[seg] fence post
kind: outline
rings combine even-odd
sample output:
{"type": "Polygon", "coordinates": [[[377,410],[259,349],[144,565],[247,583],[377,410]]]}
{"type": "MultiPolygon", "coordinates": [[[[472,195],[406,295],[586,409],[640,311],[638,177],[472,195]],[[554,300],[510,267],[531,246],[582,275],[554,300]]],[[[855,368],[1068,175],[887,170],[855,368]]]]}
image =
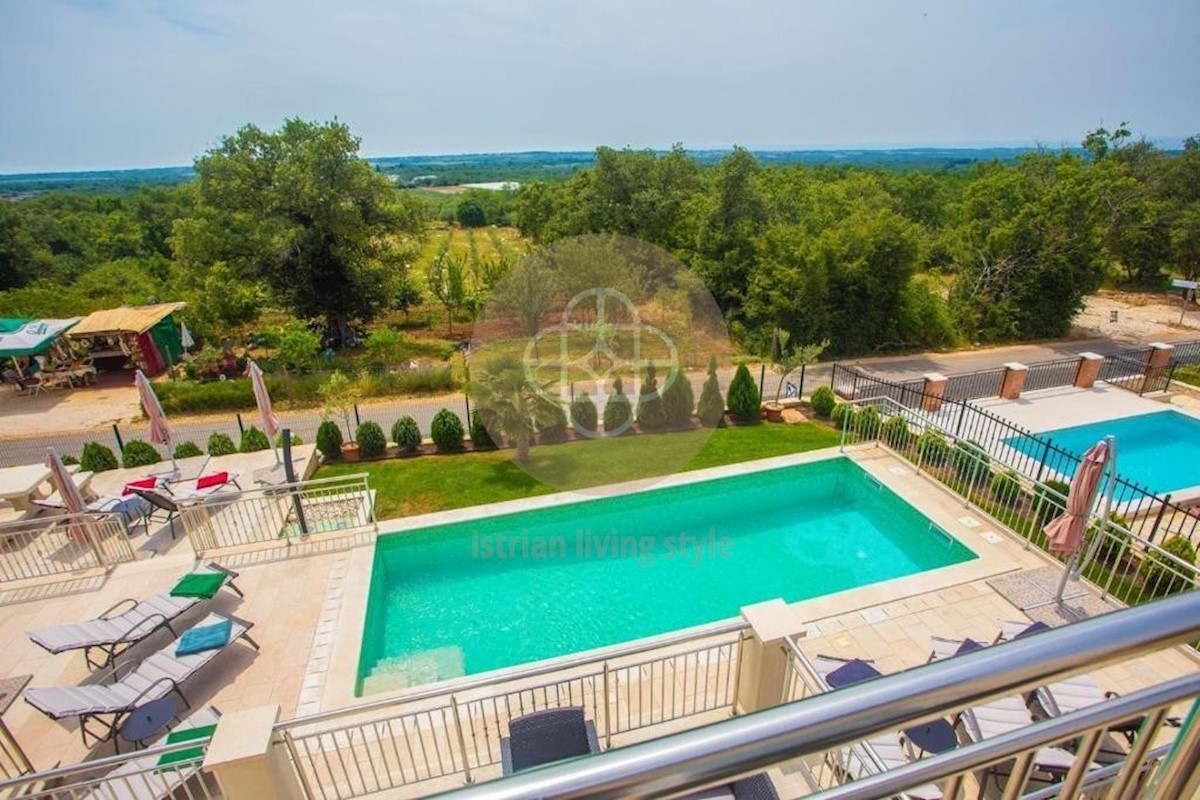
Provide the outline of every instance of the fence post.
{"type": "Polygon", "coordinates": [[[122,452],[124,448],[124,444],[117,423],[112,423],[112,431],[117,443],[118,453],[122,452]]]}
{"type": "Polygon", "coordinates": [[[762,396],[764,386],[765,376],[765,364],[761,364],[760,367],[759,393],[760,399],[762,396]]]}
{"type": "Polygon", "coordinates": [[[961,438],[961,433],[967,406],[967,401],[964,399],[959,401],[960,407],[960,411],[956,425],[955,432],[955,438],[961,438]]]}
{"type": "Polygon", "coordinates": [[[297,771],[284,751],[273,744],[273,728],[279,717],[279,705],[272,705],[229,712],[222,716],[209,744],[203,763],[204,769],[214,774],[224,796],[230,800],[254,800],[258,798],[277,798],[281,800],[293,800],[304,797],[303,788],[299,781],[297,771]]]}
{"type": "MultiPolygon", "coordinates": [[[[296,478],[291,450],[292,445],[290,428],[283,428],[282,433],[284,470],[286,483],[291,485],[296,483],[296,478]]],[[[310,533],[307,523],[300,492],[293,489],[291,493],[294,507],[302,535],[306,536],[310,533]]],[[[287,540],[290,546],[290,536],[287,540]]]]}
{"type": "Polygon", "coordinates": [[[466,427],[469,434],[471,427],[471,411],[468,394],[464,393],[464,399],[466,422],[466,427]]]}
{"type": "Polygon", "coordinates": [[[361,426],[361,420],[359,415],[359,411],[356,401],[353,405],[356,427],[361,426]]]}
{"type": "Polygon", "coordinates": [[[747,713],[772,707],[785,701],[791,667],[783,639],[805,636],[806,629],[797,611],[778,598],[741,608],[741,616],[750,624],[750,635],[745,641],[738,667],[738,691],[733,703],[736,713],[747,713]]]}
{"type": "Polygon", "coordinates": [[[806,373],[806,365],[802,363],[800,373],[799,384],[797,392],[797,401],[802,400],[806,373]]]}
{"type": "Polygon", "coordinates": [[[1043,452],[1040,460],[1038,469],[1035,480],[1040,483],[1044,471],[1050,448],[1050,442],[1047,438],[1044,443],[1043,452]]]}
{"type": "Polygon", "coordinates": [[[235,413],[236,422],[238,427],[240,436],[244,436],[245,432],[244,423],[240,412],[235,413]]]}
{"type": "Polygon", "coordinates": [[[458,703],[455,696],[451,694],[450,698],[452,709],[452,715],[458,746],[462,754],[464,775],[465,783],[470,784],[474,783],[469,764],[469,755],[466,748],[465,737],[463,732],[458,703]]]}
{"type": "Polygon", "coordinates": [[[1170,503],[1171,497],[1171,493],[1160,498],[1160,508],[1150,531],[1146,538],[1148,542],[1153,543],[1158,530],[1166,510],[1170,503]]]}

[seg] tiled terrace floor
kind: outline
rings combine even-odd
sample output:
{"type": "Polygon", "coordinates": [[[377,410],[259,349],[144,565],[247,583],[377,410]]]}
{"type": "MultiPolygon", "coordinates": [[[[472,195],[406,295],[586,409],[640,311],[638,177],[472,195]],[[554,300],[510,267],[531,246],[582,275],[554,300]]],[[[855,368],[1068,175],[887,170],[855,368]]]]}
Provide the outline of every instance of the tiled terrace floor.
{"type": "MultiPolygon", "coordinates": [[[[856,461],[981,555],[976,561],[798,604],[812,625],[801,645],[806,654],[874,659],[882,673],[894,672],[924,663],[930,650],[930,635],[993,640],[1002,620],[1020,620],[1023,614],[990,586],[988,579],[1051,563],[999,526],[883,450],[868,447],[855,453],[856,461]]],[[[259,654],[238,645],[185,687],[192,704],[209,703],[224,711],[272,703],[280,704],[284,718],[352,704],[352,687],[343,685],[356,664],[356,643],[361,634],[371,547],[358,545],[352,549],[242,567],[239,585],[246,593],[245,601],[223,592],[218,608],[256,622],[252,634],[263,647],[259,654]]],[[[166,555],[117,568],[99,588],[72,595],[0,607],[0,676],[33,673],[32,686],[77,685],[88,678],[81,654],[49,656],[30,642],[24,632],[40,626],[92,617],[124,597],[142,597],[165,588],[193,564],[185,545],[166,555]]],[[[38,768],[79,760],[85,755],[75,724],[54,723],[18,700],[5,719],[38,768]]],[[[1169,651],[1095,671],[1103,686],[1124,692],[1199,668],[1197,660],[1181,651],[1169,651]]],[[[658,735],[677,724],[625,735],[617,743],[658,735]]],[[[785,795],[798,790],[797,775],[783,775],[785,795]]],[[[417,784],[413,796],[430,791],[430,784],[417,784]]],[[[712,722],[712,715],[700,715],[693,723],[712,722]]],[[[162,647],[167,637],[161,633],[153,642],[162,647]]],[[[96,754],[109,754],[111,746],[104,746],[96,754]]]]}

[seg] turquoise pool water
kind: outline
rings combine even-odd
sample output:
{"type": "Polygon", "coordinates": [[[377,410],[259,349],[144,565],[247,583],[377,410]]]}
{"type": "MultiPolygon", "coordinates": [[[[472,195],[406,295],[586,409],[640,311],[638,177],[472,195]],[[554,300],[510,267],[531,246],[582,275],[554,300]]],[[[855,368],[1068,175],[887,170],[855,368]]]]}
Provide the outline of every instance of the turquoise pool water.
{"type": "MultiPolygon", "coordinates": [[[[1042,432],[1039,436],[1049,437],[1055,444],[1077,455],[1081,455],[1106,435],[1115,435],[1117,450],[1117,470],[1120,475],[1143,485],[1159,494],[1200,485],[1200,419],[1172,410],[1157,412],[1042,432]]],[[[1042,446],[1024,437],[1014,437],[1006,440],[1007,444],[1029,455],[1040,456],[1042,446]]]]}
{"type": "Polygon", "coordinates": [[[402,684],[411,685],[487,671],[617,643],[736,616],[743,605],[778,598],[792,602],[970,560],[976,556],[848,459],[839,457],[820,462],[382,536],[377,542],[359,671],[361,693],[389,686],[389,676],[402,676],[402,684]]]}

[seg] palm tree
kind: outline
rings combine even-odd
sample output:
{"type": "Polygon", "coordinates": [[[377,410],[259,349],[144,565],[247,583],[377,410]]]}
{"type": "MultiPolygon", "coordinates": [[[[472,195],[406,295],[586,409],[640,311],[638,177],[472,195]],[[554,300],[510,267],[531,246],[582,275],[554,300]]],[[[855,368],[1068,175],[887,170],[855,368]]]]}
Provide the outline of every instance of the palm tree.
{"type": "Polygon", "coordinates": [[[523,463],[528,462],[530,449],[538,423],[552,423],[550,402],[540,394],[538,385],[528,378],[522,365],[516,359],[504,358],[486,365],[471,381],[471,392],[476,401],[476,413],[481,415],[493,437],[498,435],[516,448],[516,462],[523,463]]]}

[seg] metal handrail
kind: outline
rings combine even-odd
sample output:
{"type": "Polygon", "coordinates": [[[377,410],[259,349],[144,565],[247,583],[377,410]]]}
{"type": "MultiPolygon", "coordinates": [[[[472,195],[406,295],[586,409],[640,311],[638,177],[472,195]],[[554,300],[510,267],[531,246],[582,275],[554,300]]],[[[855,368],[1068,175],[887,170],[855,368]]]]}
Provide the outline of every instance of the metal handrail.
{"type": "MultiPolygon", "coordinates": [[[[725,782],[786,760],[828,750],[937,717],[995,696],[1009,694],[1071,674],[1193,640],[1200,635],[1200,592],[1190,592],[930,664],[793,703],[640,744],[536,770],[445,795],[463,800],[486,797],[496,800],[509,798],[648,797],[725,782]]],[[[1149,691],[1179,689],[1178,680],[1149,691]]],[[[1101,715],[1112,708],[1106,702],[1095,714],[1101,715]]]]}
{"type": "Polygon", "coordinates": [[[739,617],[728,620],[657,637],[648,642],[644,640],[637,643],[606,648],[600,652],[591,652],[506,671],[498,675],[488,675],[427,685],[412,690],[356,705],[276,722],[275,733],[288,730],[331,721],[432,698],[457,694],[501,684],[509,684],[548,674],[559,673],[587,665],[597,666],[606,661],[652,651],[686,642],[713,637],[747,629],[748,623],[739,617]]]}

